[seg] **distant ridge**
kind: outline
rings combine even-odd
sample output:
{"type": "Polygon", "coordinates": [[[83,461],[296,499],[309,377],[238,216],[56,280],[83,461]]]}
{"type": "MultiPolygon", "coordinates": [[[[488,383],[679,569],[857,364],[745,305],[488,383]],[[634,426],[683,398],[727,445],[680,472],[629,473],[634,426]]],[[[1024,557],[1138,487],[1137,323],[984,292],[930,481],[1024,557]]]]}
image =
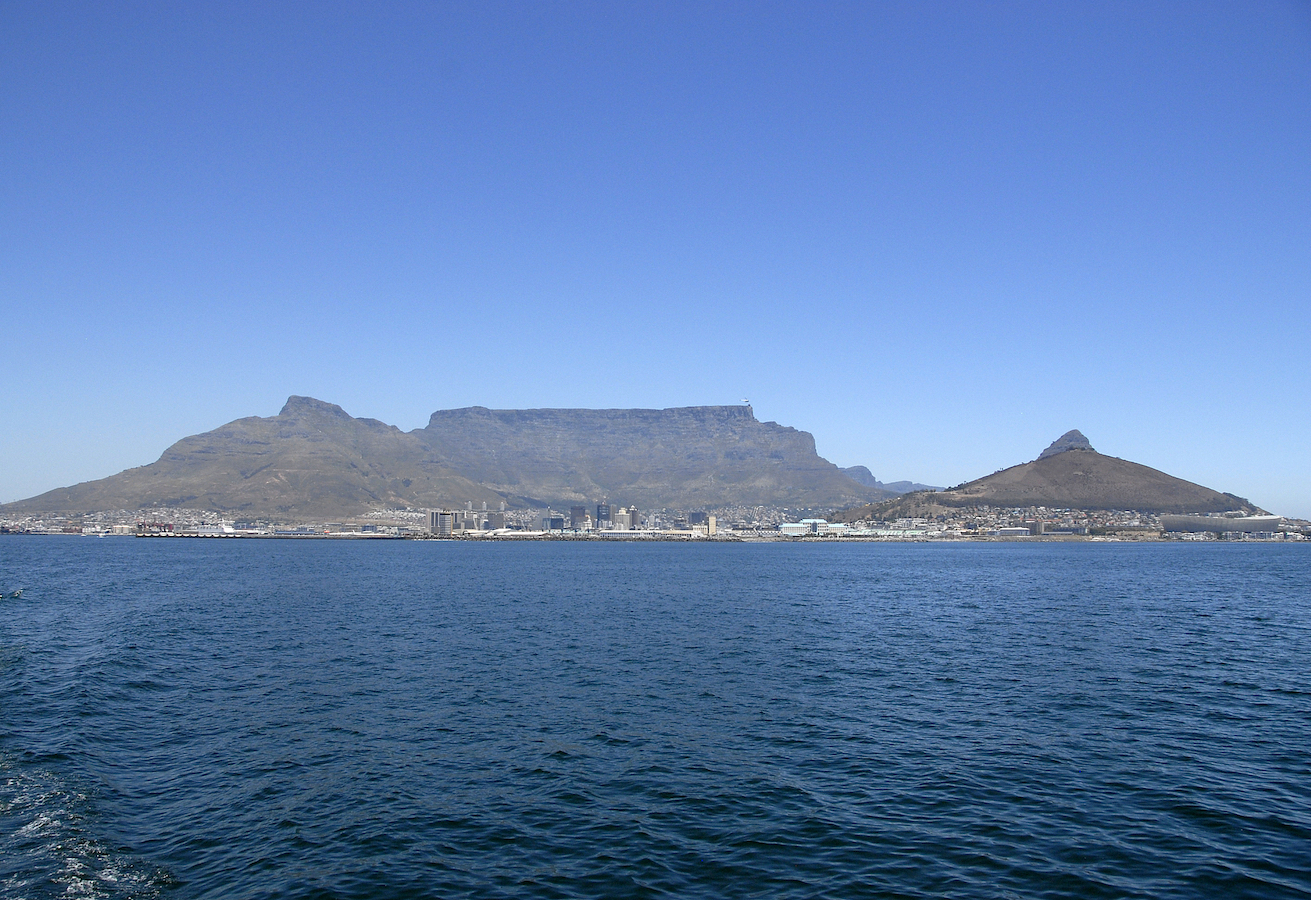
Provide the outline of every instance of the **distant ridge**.
{"type": "Polygon", "coordinates": [[[407,433],[374,419],[350,417],[339,405],[292,395],[277,416],[244,418],[176,442],[155,463],[0,507],[8,513],[58,513],[162,507],[206,509],[244,517],[330,519],[392,508],[438,508],[483,502],[521,507],[584,505],[605,499],[649,509],[714,507],[734,504],[826,508],[884,498],[891,493],[858,483],[818,455],[811,434],[771,422],[760,423],[748,406],[689,407],[658,410],[494,410],[478,407],[434,412],[427,426],[407,433]]]}
{"type": "Polygon", "coordinates": [[[1144,465],[1097,453],[1084,435],[1075,429],[1056,440],[1034,461],[1015,466],[945,491],[909,494],[898,499],[843,511],[837,520],[844,521],[922,514],[932,508],[983,506],[1010,508],[1038,507],[1098,510],[1135,510],[1148,513],[1264,512],[1245,499],[1180,479],[1144,465]]]}
{"type": "Polygon", "coordinates": [[[904,480],[888,483],[882,482],[876,479],[866,466],[843,467],[842,471],[860,484],[897,494],[902,494],[914,491],[933,490],[940,489],[934,486],[904,480]]]}

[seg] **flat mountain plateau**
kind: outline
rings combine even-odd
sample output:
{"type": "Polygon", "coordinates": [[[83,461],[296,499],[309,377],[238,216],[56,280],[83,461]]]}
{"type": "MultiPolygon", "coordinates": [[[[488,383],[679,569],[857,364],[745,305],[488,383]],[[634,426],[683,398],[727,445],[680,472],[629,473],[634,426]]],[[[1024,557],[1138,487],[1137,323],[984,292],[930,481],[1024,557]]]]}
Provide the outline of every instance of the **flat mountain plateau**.
{"type": "Polygon", "coordinates": [[[583,505],[603,500],[648,509],[754,505],[820,509],[866,503],[893,495],[890,491],[860,483],[817,454],[811,434],[771,422],[760,423],[748,406],[722,406],[645,410],[492,410],[478,407],[434,412],[427,426],[407,433],[374,419],[354,418],[337,405],[293,395],[276,417],[248,417],[176,442],[154,463],[0,507],[10,514],[69,513],[163,507],[205,509],[242,517],[329,519],[362,515],[374,510],[464,507],[466,502],[508,505],[512,508],[583,505]]]}

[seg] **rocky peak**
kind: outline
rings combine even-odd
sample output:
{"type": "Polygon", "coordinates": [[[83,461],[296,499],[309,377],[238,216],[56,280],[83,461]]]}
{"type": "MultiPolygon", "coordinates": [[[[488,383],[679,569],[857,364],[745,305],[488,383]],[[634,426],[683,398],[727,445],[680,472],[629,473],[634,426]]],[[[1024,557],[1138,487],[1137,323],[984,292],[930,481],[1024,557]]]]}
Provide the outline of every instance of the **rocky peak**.
{"type": "Polygon", "coordinates": [[[1055,441],[1042,452],[1038,458],[1040,460],[1072,450],[1078,450],[1095,451],[1088,440],[1080,431],[1076,429],[1067,432],[1055,441]]]}
{"type": "Polygon", "coordinates": [[[337,418],[348,419],[352,418],[338,405],[303,396],[291,395],[278,415],[289,418],[297,418],[309,415],[327,415],[337,418]]]}

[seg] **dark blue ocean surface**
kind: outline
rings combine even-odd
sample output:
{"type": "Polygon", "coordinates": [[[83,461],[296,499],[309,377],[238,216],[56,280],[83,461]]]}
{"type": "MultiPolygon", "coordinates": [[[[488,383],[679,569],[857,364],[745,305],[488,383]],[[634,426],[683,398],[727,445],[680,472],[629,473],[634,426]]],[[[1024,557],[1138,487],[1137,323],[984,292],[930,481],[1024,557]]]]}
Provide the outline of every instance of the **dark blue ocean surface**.
{"type": "Polygon", "coordinates": [[[0,601],[0,895],[7,897],[1012,897],[1311,897],[1311,547],[1292,545],[724,545],[166,540],[0,537],[0,589],[23,594],[0,601]]]}

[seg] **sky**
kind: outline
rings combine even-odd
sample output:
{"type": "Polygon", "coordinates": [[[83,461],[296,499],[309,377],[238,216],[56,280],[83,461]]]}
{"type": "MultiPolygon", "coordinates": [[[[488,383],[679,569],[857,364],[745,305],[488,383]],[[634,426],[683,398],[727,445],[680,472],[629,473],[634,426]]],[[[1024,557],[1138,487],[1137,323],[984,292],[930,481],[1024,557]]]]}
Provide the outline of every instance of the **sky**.
{"type": "Polygon", "coordinates": [[[1065,431],[1078,427],[1098,450],[1249,499],[1278,514],[1311,518],[1311,4],[1305,0],[1055,3],[482,2],[472,3],[61,3],[0,0],[0,502],[151,463],[175,440],[249,415],[274,416],[291,394],[312,396],[410,431],[443,408],[656,407],[752,402],[756,416],[813,433],[820,455],[842,466],[867,465],[879,479],[954,485],[1030,459],[1065,431]]]}

